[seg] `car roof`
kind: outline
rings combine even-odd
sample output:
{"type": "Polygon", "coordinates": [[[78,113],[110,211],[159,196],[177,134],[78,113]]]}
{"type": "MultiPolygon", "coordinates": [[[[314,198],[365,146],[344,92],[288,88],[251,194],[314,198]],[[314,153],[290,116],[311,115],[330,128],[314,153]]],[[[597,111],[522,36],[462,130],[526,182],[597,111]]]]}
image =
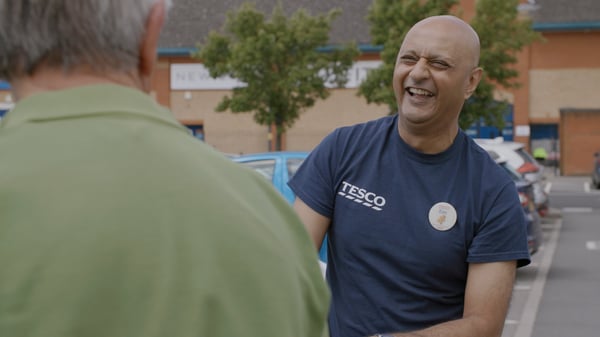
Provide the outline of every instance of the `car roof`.
{"type": "Polygon", "coordinates": [[[479,145],[485,149],[486,148],[497,147],[506,147],[512,149],[518,149],[522,148],[526,145],[525,144],[517,142],[509,141],[504,140],[502,137],[497,137],[492,139],[482,138],[474,138],[473,140],[479,145]]]}
{"type": "Polygon", "coordinates": [[[494,161],[498,164],[502,164],[507,162],[508,160],[508,159],[494,151],[486,151],[494,161]]]}
{"type": "Polygon", "coordinates": [[[240,161],[259,160],[264,159],[287,158],[303,158],[308,156],[308,152],[304,151],[272,151],[274,152],[269,152],[251,153],[238,155],[234,157],[231,157],[232,160],[236,161],[240,161]]]}

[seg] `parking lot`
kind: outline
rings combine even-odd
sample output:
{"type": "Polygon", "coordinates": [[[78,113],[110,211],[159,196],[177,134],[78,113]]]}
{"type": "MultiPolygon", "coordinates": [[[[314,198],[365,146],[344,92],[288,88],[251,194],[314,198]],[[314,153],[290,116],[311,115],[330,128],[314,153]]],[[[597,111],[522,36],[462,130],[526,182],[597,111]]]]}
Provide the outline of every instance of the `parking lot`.
{"type": "Polygon", "coordinates": [[[598,314],[600,307],[600,292],[597,287],[600,277],[600,191],[590,187],[590,177],[556,177],[551,174],[548,178],[548,188],[550,193],[551,211],[543,220],[544,243],[542,249],[532,257],[532,264],[518,270],[511,306],[505,324],[503,337],[532,337],[597,336],[600,329],[600,322],[598,314]]]}

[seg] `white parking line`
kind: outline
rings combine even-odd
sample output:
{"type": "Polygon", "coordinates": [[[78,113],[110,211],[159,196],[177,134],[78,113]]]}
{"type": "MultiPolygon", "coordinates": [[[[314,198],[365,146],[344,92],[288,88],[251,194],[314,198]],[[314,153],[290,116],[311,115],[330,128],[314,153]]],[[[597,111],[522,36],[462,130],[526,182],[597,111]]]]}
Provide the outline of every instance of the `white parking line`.
{"type": "Polygon", "coordinates": [[[523,312],[521,316],[520,323],[517,327],[514,337],[531,337],[538,310],[546,280],[554,255],[556,248],[561,226],[562,226],[562,221],[558,220],[555,229],[550,233],[550,236],[535,279],[532,285],[532,289],[523,308],[523,312]]]}
{"type": "Polygon", "coordinates": [[[518,284],[516,285],[515,285],[513,289],[516,290],[524,291],[527,290],[531,290],[531,286],[530,285],[518,284]]]}
{"type": "Polygon", "coordinates": [[[552,182],[549,182],[545,185],[544,190],[546,194],[550,194],[550,193],[552,186],[552,182]]]}
{"type": "Polygon", "coordinates": [[[589,182],[585,182],[584,185],[584,191],[587,193],[591,192],[590,191],[590,184],[589,182]]]}
{"type": "Polygon", "coordinates": [[[586,248],[589,250],[600,250],[600,241],[587,241],[586,244],[586,248]]]}
{"type": "Polygon", "coordinates": [[[566,207],[562,209],[562,212],[571,213],[588,213],[593,212],[593,210],[592,208],[584,207],[566,207]]]}

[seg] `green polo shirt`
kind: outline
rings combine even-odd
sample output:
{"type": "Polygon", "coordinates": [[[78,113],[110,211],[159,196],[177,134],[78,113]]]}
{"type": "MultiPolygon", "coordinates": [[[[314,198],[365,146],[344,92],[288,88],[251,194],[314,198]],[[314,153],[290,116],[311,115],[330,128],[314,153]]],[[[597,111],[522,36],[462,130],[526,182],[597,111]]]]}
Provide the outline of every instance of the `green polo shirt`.
{"type": "Polygon", "coordinates": [[[231,161],[195,138],[149,96],[130,88],[113,85],[95,85],[34,95],[23,100],[0,122],[0,336],[21,337],[171,337],[202,336],[287,337],[319,336],[326,328],[329,292],[320,272],[314,247],[295,213],[265,179],[231,161]]]}

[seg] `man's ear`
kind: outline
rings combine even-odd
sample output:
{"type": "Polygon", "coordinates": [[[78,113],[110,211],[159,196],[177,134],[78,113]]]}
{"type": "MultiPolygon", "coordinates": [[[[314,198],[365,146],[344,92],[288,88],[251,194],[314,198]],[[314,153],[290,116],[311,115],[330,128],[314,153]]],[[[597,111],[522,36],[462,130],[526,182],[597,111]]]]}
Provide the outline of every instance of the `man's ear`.
{"type": "Polygon", "coordinates": [[[145,27],[145,32],[141,42],[139,55],[140,59],[139,66],[139,72],[144,92],[151,92],[151,78],[156,62],[159,36],[165,20],[166,14],[166,10],[164,0],[158,0],[152,7],[148,16],[145,27]]]}
{"type": "Polygon", "coordinates": [[[469,79],[469,81],[466,88],[465,93],[464,99],[467,100],[475,91],[482,77],[483,73],[483,69],[480,67],[475,67],[471,72],[469,79]]]}

